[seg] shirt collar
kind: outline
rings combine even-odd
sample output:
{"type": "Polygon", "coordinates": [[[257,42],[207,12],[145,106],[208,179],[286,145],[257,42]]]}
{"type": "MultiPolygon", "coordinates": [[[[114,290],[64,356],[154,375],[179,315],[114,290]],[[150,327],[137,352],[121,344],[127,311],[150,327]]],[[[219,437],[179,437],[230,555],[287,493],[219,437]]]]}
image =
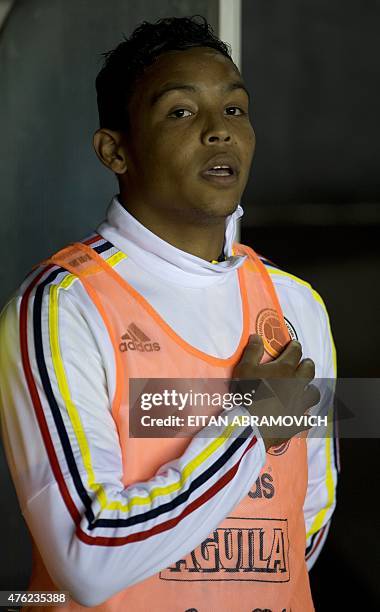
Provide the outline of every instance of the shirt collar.
{"type": "Polygon", "coordinates": [[[246,257],[232,255],[232,251],[238,219],[244,214],[240,203],[232,214],[226,218],[224,251],[225,261],[214,264],[181,250],[160,238],[143,225],[124,208],[115,195],[108,207],[105,220],[97,227],[97,232],[130,257],[136,264],[141,266],[147,271],[182,285],[195,286],[203,286],[221,280],[221,276],[238,269],[246,257]]]}

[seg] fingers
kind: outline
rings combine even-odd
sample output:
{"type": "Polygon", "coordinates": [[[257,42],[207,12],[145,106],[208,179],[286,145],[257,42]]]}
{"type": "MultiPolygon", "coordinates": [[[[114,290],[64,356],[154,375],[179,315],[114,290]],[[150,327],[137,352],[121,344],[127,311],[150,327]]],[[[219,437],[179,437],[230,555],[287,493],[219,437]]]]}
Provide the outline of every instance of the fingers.
{"type": "Polygon", "coordinates": [[[264,353],[264,348],[263,341],[260,335],[256,334],[252,334],[241,358],[234,370],[232,378],[249,379],[289,379],[289,381],[297,379],[300,383],[304,381],[304,387],[314,379],[315,373],[315,366],[313,361],[309,358],[305,359],[301,362],[302,352],[302,347],[300,343],[294,340],[289,343],[278,357],[270,362],[261,364],[264,353]]]}
{"type": "Polygon", "coordinates": [[[249,340],[244,352],[240,361],[240,366],[257,366],[259,365],[264,353],[264,348],[262,339],[260,335],[256,334],[251,334],[249,340]]]}
{"type": "Polygon", "coordinates": [[[308,358],[302,360],[298,366],[295,373],[295,377],[301,379],[305,379],[305,386],[314,379],[315,375],[315,365],[312,359],[308,358]]]}
{"type": "MultiPolygon", "coordinates": [[[[310,384],[304,392],[302,404],[303,404],[303,414],[309,416],[311,413],[311,408],[320,402],[320,392],[318,388],[314,385],[310,384]]],[[[297,428],[293,435],[297,435],[307,431],[307,432],[313,429],[314,425],[310,423],[304,424],[298,427],[297,428]]]]}
{"type": "Polygon", "coordinates": [[[302,355],[302,347],[300,343],[295,340],[291,340],[279,356],[275,361],[278,365],[289,370],[294,371],[298,365],[302,355]]]}
{"type": "Polygon", "coordinates": [[[307,410],[319,403],[321,397],[319,389],[314,385],[310,384],[307,388],[304,393],[303,400],[306,411],[307,410]]]}

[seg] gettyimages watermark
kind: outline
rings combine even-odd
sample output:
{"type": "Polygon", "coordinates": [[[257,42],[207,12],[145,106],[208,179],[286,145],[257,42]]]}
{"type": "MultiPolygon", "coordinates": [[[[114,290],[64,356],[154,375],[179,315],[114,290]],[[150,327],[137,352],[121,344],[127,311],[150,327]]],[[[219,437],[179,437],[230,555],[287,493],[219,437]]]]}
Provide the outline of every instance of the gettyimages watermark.
{"type": "Polygon", "coordinates": [[[228,392],[223,393],[197,392],[192,389],[186,392],[173,389],[164,389],[163,392],[143,392],[140,397],[140,404],[141,410],[148,413],[158,407],[177,410],[179,414],[171,414],[164,417],[153,416],[146,414],[141,416],[141,423],[143,427],[159,427],[184,425],[186,423],[191,427],[216,425],[215,426],[234,424],[250,425],[259,427],[278,426],[291,427],[295,425],[308,427],[328,425],[328,416],[306,414],[300,415],[258,415],[254,414],[234,416],[227,413],[238,407],[252,408],[254,402],[255,390],[241,394],[228,392]],[[210,409],[215,407],[223,409],[223,414],[210,414],[210,409]],[[200,407],[209,413],[193,414],[200,407]],[[185,412],[185,416],[178,415],[185,412]]]}
{"type": "Polygon", "coordinates": [[[130,437],[156,438],[191,437],[197,434],[210,438],[220,435],[220,428],[235,428],[235,435],[249,435],[249,428],[257,427],[271,437],[287,439],[303,431],[310,437],[380,437],[380,419],[378,415],[378,408],[380,397],[380,379],[316,379],[308,381],[293,378],[289,379],[249,380],[211,379],[130,379],[130,437]]]}

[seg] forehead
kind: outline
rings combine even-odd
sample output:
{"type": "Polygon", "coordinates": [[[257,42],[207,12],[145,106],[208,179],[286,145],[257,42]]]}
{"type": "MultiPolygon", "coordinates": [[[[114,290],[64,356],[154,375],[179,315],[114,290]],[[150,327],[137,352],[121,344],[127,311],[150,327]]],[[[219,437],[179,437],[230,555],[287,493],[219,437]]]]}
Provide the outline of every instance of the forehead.
{"type": "Polygon", "coordinates": [[[166,84],[171,81],[199,83],[202,87],[210,87],[216,84],[226,83],[236,81],[237,77],[241,80],[240,74],[234,63],[226,57],[214,49],[205,47],[198,47],[180,51],[171,51],[164,53],[157,58],[152,65],[147,68],[144,73],[139,84],[144,86],[144,91],[149,94],[157,92],[166,84]]]}

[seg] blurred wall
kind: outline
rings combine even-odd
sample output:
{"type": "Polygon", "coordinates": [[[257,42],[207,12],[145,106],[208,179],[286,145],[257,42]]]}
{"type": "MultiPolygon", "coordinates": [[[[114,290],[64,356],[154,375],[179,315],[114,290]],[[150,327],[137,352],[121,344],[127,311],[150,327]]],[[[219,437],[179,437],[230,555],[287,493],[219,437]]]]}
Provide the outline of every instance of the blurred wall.
{"type": "MultiPolygon", "coordinates": [[[[242,67],[244,78],[253,97],[251,116],[257,136],[257,149],[250,180],[243,198],[246,213],[242,227],[242,240],[289,272],[309,281],[322,296],[329,312],[338,356],[338,374],[342,377],[379,377],[380,314],[380,287],[378,282],[380,265],[380,163],[378,110],[380,106],[378,27],[380,20],[380,1],[279,0],[242,0],[242,67]]],[[[340,440],[342,472],[338,489],[338,502],[326,545],[310,575],[316,611],[380,609],[380,584],[378,578],[380,559],[377,541],[379,493],[376,484],[380,452],[380,440],[340,440]]]]}
{"type": "Polygon", "coordinates": [[[345,207],[351,203],[379,203],[380,184],[378,135],[379,81],[378,27],[380,20],[380,3],[375,0],[360,2],[356,0],[290,0],[286,1],[242,0],[242,69],[253,98],[252,117],[256,130],[258,152],[246,194],[250,201],[253,197],[255,208],[275,205],[315,203],[332,203],[345,207]]]}

